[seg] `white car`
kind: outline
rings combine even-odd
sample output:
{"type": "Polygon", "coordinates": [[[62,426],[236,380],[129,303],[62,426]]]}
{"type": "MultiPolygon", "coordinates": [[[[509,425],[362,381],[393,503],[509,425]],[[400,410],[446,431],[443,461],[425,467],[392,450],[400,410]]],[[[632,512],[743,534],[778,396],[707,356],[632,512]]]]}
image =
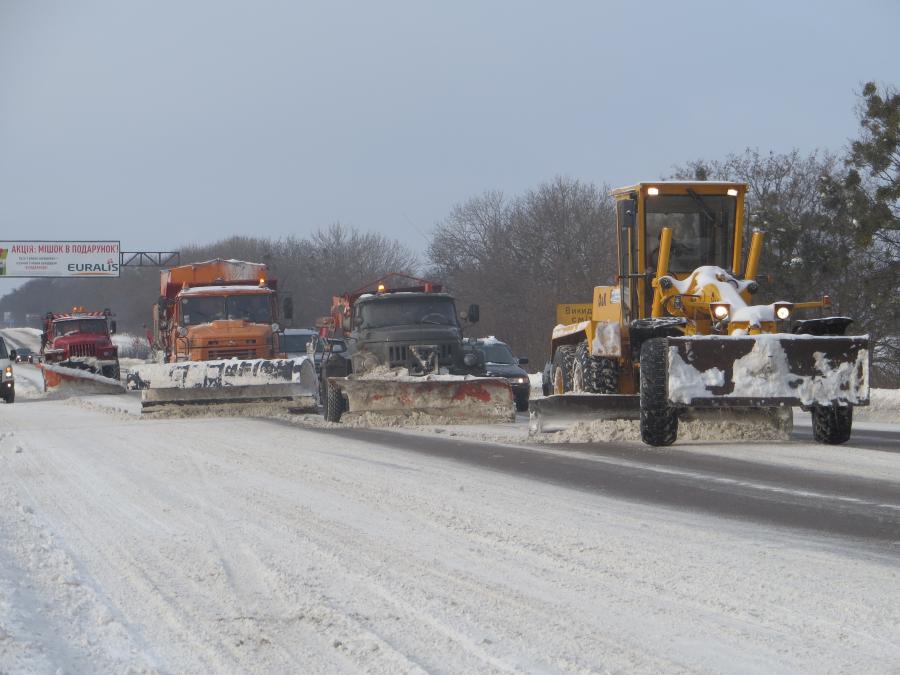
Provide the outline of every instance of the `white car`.
{"type": "Polygon", "coordinates": [[[15,399],[15,391],[13,365],[16,357],[15,350],[8,351],[4,340],[0,339],[0,372],[3,372],[0,376],[0,395],[6,403],[13,403],[15,399]]]}

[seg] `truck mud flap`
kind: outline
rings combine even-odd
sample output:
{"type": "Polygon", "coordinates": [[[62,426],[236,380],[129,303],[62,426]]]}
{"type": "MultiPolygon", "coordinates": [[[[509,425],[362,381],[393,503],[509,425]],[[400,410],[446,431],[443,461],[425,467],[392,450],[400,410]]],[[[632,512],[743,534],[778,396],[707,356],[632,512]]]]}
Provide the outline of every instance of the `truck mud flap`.
{"type": "Polygon", "coordinates": [[[531,401],[529,407],[529,433],[533,435],[563,431],[579,423],[589,423],[595,420],[635,420],[640,418],[639,396],[635,395],[595,394],[566,394],[552,396],[531,401]]]}
{"type": "Polygon", "coordinates": [[[74,396],[95,394],[125,394],[125,385],[121,382],[84,369],[72,368],[44,362],[35,364],[42,372],[45,391],[56,393],[63,396],[68,394],[74,396]]]}
{"type": "Polygon", "coordinates": [[[347,403],[345,414],[362,414],[371,413],[378,416],[410,418],[418,414],[451,419],[455,421],[490,422],[515,421],[515,410],[513,396],[508,380],[501,378],[472,378],[457,380],[406,380],[370,378],[356,379],[352,378],[329,378],[329,384],[340,389],[347,403]]]}
{"type": "Polygon", "coordinates": [[[127,374],[127,386],[141,391],[142,408],[164,405],[208,405],[271,400],[291,400],[296,408],[315,409],[317,402],[317,380],[313,364],[307,357],[296,359],[267,359],[190,362],[171,364],[155,364],[137,367],[127,374]]]}
{"type": "Polygon", "coordinates": [[[749,407],[846,404],[867,405],[869,396],[868,337],[823,336],[773,334],[741,337],[721,336],[703,336],[668,338],[667,396],[670,402],[677,406],[749,407]]]}

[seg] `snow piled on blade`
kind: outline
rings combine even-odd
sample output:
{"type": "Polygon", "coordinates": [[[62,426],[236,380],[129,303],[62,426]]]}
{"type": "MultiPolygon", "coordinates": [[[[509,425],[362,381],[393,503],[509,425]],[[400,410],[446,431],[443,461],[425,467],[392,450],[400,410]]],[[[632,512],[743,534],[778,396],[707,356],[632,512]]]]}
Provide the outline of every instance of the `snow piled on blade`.
{"type": "MultiPolygon", "coordinates": [[[[733,361],[732,376],[733,389],[726,394],[714,394],[707,388],[725,385],[725,372],[716,367],[701,371],[683,359],[677,347],[669,345],[669,362],[668,397],[672,403],[690,404],[692,400],[700,398],[766,398],[797,399],[801,405],[829,404],[839,400],[854,404],[865,404],[869,398],[868,371],[868,349],[859,349],[854,360],[834,364],[821,352],[813,352],[816,374],[801,374],[792,369],[783,347],[782,341],[800,342],[807,339],[841,341],[849,338],[778,334],[763,334],[757,336],[737,338],[743,340],[753,339],[752,351],[733,361]]],[[[695,347],[711,340],[725,341],[730,338],[718,336],[699,336],[690,338],[695,347]]]]}

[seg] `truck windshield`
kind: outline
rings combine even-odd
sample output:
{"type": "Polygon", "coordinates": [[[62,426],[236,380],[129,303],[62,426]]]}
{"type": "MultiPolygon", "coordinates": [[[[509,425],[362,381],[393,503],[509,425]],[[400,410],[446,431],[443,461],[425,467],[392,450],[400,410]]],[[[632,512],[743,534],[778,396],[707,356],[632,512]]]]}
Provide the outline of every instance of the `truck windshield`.
{"type": "Polygon", "coordinates": [[[736,198],[722,195],[661,195],[647,198],[645,205],[647,271],[655,271],[658,260],[660,234],[663,227],[670,227],[672,231],[669,271],[679,273],[691,272],[699,266],[716,265],[727,269],[732,259],[732,245],[735,223],[736,198]]]}
{"type": "Polygon", "coordinates": [[[53,327],[54,334],[59,335],[64,335],[78,332],[105,335],[107,332],[107,323],[105,319],[71,319],[54,322],[53,327]]]}
{"type": "Polygon", "coordinates": [[[493,343],[489,344],[485,344],[479,347],[483,354],[485,363],[502,364],[516,364],[516,361],[507,345],[500,343],[493,343]]]}
{"type": "Polygon", "coordinates": [[[182,299],[182,325],[198,325],[218,320],[244,320],[254,323],[272,323],[274,319],[269,294],[259,295],[210,296],[187,297],[182,299]]]}
{"type": "Polygon", "coordinates": [[[357,316],[362,319],[362,327],[371,328],[406,325],[427,324],[458,326],[453,299],[446,297],[431,298],[419,296],[405,297],[395,296],[364,303],[359,306],[357,316]]]}

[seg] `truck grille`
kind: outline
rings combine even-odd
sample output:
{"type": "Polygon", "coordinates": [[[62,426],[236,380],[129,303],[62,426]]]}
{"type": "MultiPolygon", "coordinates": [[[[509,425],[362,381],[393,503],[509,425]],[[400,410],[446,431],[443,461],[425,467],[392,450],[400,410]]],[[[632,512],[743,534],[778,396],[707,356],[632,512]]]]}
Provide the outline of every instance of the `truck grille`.
{"type": "MultiPolygon", "coordinates": [[[[405,365],[409,356],[408,345],[398,345],[396,346],[389,346],[389,358],[391,366],[405,365]]],[[[452,344],[442,344],[435,346],[438,352],[440,363],[449,363],[452,359],[452,344]]]]}
{"type": "Polygon", "coordinates": [[[250,348],[220,348],[218,349],[210,349],[208,353],[208,358],[211,360],[217,360],[237,358],[240,359],[253,359],[258,357],[254,349],[250,348]]]}
{"type": "Polygon", "coordinates": [[[87,344],[75,344],[69,345],[68,349],[70,357],[92,357],[96,356],[96,345],[92,343],[87,344]]]}

